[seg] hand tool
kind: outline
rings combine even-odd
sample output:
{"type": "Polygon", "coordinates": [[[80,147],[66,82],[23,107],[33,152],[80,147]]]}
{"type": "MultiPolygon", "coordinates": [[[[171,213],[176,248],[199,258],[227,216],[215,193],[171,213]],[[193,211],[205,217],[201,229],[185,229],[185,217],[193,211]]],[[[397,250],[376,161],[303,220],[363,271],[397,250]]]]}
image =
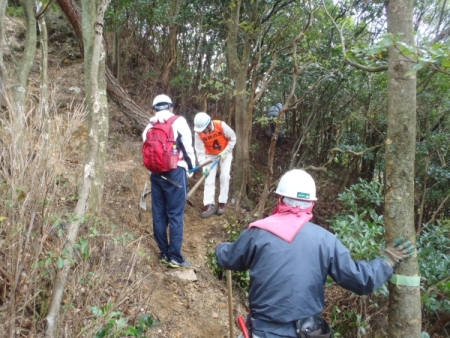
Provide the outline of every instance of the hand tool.
{"type": "MultiPolygon", "coordinates": [[[[189,199],[205,179],[206,177],[207,176],[203,175],[202,176],[199,180],[189,192],[188,191],[187,199],[189,199]]],[[[210,168],[211,171],[217,164],[219,160],[220,159],[215,159],[210,168]]]]}
{"type": "Polygon", "coordinates": [[[146,196],[150,194],[151,193],[151,189],[148,189],[147,191],[148,182],[146,182],[144,186],[144,188],[140,198],[140,206],[143,210],[147,210],[146,201],[146,196]]]}
{"type": "Polygon", "coordinates": [[[244,338],[250,338],[248,330],[245,324],[245,320],[244,320],[243,316],[239,315],[237,318],[237,321],[240,328],[242,332],[244,338]]]}
{"type": "Polygon", "coordinates": [[[213,159],[209,159],[211,160],[208,160],[189,170],[189,171],[187,172],[192,173],[198,170],[206,165],[207,165],[213,162],[213,159]]]}
{"type": "Polygon", "coordinates": [[[227,283],[228,295],[228,299],[229,317],[230,333],[230,337],[234,337],[234,329],[233,312],[232,293],[232,287],[231,272],[230,270],[226,270],[227,283]]]}
{"type": "Polygon", "coordinates": [[[155,174],[159,176],[168,182],[179,188],[182,188],[181,184],[179,184],[179,183],[175,181],[170,178],[167,177],[160,174],[155,174]]]}

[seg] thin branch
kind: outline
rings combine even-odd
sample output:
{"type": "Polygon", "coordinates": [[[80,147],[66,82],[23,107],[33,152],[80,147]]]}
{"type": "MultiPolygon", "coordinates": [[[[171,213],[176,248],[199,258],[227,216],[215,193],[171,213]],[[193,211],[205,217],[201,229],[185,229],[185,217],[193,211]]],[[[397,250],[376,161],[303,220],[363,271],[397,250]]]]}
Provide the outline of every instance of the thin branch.
{"type": "MultiPolygon", "coordinates": [[[[329,74],[324,76],[320,79],[307,91],[298,99],[291,104],[291,107],[297,106],[300,102],[302,102],[304,98],[312,92],[326,79],[332,76],[336,71],[337,73],[337,69],[335,69],[329,74]]],[[[309,63],[309,62],[302,68],[303,70],[309,63]]]]}
{"type": "Polygon", "coordinates": [[[377,145],[372,147],[371,147],[359,152],[356,152],[352,150],[343,150],[339,148],[334,148],[330,149],[330,157],[328,161],[322,166],[318,167],[313,166],[309,166],[305,168],[301,169],[307,170],[309,169],[319,171],[326,171],[328,166],[333,162],[335,153],[347,153],[351,154],[355,156],[361,156],[370,151],[377,148],[381,147],[383,145],[377,145]]]}
{"type": "Polygon", "coordinates": [[[434,284],[427,289],[426,292],[427,293],[434,291],[436,288],[437,290],[437,288],[439,284],[443,284],[447,282],[449,279],[450,281],[450,276],[448,276],[442,280],[439,281],[434,284]]]}
{"type": "Polygon", "coordinates": [[[368,72],[378,72],[387,71],[388,67],[387,65],[380,66],[376,67],[371,67],[362,65],[353,61],[346,57],[345,39],[341,29],[339,27],[328,11],[324,2],[324,0],[322,0],[322,4],[325,11],[327,15],[328,16],[339,33],[340,38],[342,47],[342,52],[345,62],[354,67],[361,70],[368,72]]]}
{"type": "Polygon", "coordinates": [[[436,217],[437,216],[439,212],[450,197],[450,195],[449,193],[441,203],[435,212],[434,212],[432,217],[429,222],[426,223],[433,223],[435,221],[436,217]]]}

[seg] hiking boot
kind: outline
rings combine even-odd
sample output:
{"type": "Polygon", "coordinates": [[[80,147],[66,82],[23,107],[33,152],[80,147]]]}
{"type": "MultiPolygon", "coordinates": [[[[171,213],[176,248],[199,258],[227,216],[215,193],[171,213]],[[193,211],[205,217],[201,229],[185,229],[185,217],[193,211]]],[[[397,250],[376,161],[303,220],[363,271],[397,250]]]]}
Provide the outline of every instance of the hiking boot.
{"type": "Polygon", "coordinates": [[[204,210],[201,215],[202,218],[208,218],[213,215],[216,211],[216,209],[214,205],[213,204],[209,204],[204,207],[204,210]]]}
{"type": "Polygon", "coordinates": [[[163,254],[161,256],[160,263],[164,264],[168,264],[170,263],[170,259],[167,255],[163,254]]]}
{"type": "Polygon", "coordinates": [[[226,209],[226,203],[219,203],[217,213],[217,215],[223,215],[225,213],[226,209]]]}
{"type": "Polygon", "coordinates": [[[190,262],[185,260],[184,262],[180,263],[173,259],[168,263],[169,267],[174,268],[181,268],[190,267],[190,262]]]}

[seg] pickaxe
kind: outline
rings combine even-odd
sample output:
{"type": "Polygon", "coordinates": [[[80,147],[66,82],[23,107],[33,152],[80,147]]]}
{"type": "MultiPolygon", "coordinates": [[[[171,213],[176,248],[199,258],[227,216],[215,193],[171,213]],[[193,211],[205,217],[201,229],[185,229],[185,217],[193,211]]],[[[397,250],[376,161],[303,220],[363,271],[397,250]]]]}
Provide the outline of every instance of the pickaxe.
{"type": "MultiPolygon", "coordinates": [[[[195,192],[205,179],[206,177],[207,176],[203,175],[202,176],[199,180],[188,193],[187,196],[187,202],[192,206],[194,206],[193,202],[190,199],[192,196],[194,192],[195,192]]],[[[213,161],[210,170],[214,168],[216,166],[220,159],[219,158],[213,161]]],[[[206,162],[199,166],[201,167],[209,163],[208,162],[207,160],[206,162]]]]}

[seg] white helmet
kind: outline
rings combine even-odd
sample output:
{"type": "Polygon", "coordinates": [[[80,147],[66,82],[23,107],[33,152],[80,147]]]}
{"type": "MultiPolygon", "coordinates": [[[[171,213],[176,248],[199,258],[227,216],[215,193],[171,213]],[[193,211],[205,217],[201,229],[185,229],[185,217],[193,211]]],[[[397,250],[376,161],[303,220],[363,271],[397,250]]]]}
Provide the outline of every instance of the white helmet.
{"type": "Polygon", "coordinates": [[[157,111],[168,109],[173,106],[172,100],[166,95],[162,94],[156,96],[153,101],[153,109],[155,109],[157,111]]]}
{"type": "Polygon", "coordinates": [[[203,132],[208,125],[210,124],[211,120],[210,116],[204,112],[199,112],[201,113],[197,113],[194,119],[194,131],[197,132],[203,132]]]}
{"type": "Polygon", "coordinates": [[[314,180],[308,173],[302,170],[298,169],[294,169],[289,171],[283,175],[279,182],[276,192],[279,195],[284,196],[295,199],[311,201],[316,201],[316,188],[314,180]]]}

